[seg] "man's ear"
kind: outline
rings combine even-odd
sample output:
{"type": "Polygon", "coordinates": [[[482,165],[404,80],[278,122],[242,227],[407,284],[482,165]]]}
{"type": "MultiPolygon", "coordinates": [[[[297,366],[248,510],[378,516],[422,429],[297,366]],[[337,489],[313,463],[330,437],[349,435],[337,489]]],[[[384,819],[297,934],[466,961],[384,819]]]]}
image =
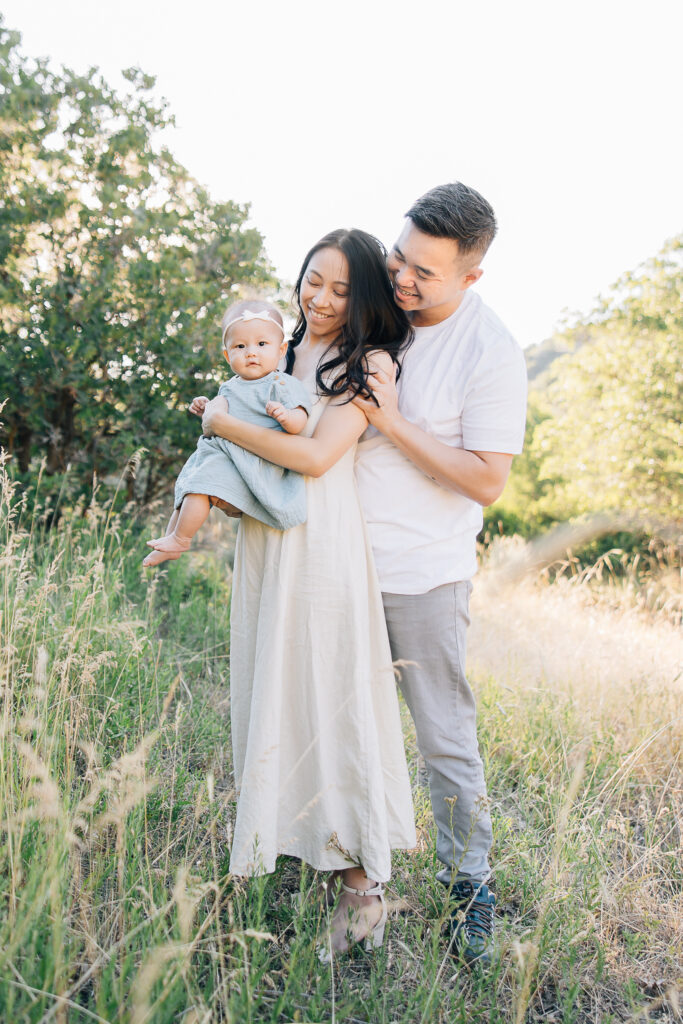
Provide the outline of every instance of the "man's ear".
{"type": "Polygon", "coordinates": [[[483,269],[479,267],[471,267],[462,278],[462,290],[466,289],[477,282],[483,276],[483,269]]]}

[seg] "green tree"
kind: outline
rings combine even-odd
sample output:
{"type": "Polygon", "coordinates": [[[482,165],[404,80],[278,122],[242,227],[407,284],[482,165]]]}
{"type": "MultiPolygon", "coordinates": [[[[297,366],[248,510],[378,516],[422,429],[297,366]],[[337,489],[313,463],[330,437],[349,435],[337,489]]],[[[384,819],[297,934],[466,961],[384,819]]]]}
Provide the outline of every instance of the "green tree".
{"type": "Polygon", "coordinates": [[[546,494],[552,486],[552,482],[542,479],[540,460],[533,444],[534,435],[538,427],[548,415],[538,403],[537,396],[532,393],[529,397],[524,447],[522,453],[514,458],[511,474],[500,499],[484,511],[484,529],[492,536],[501,531],[505,534],[516,533],[526,537],[532,536],[542,531],[554,522],[553,517],[545,510],[544,501],[546,494]]]}
{"type": "Polygon", "coordinates": [[[606,301],[575,331],[588,331],[588,338],[576,352],[558,359],[553,367],[553,380],[542,400],[547,415],[534,429],[530,455],[539,467],[538,508],[558,520],[588,512],[621,510],[659,519],[681,516],[681,484],[683,477],[683,430],[680,422],[683,405],[683,276],[681,264],[683,236],[672,240],[659,255],[619,281],[606,301]]]}
{"type": "Polygon", "coordinates": [[[81,75],[27,58],[20,50],[20,37],[0,23],[0,400],[5,399],[0,440],[28,479],[42,456],[55,487],[70,464],[69,488],[87,491],[94,476],[121,472],[137,447],[146,447],[144,485],[136,496],[145,502],[167,485],[197,436],[198,423],[181,412],[194,393],[212,393],[221,378],[218,323],[225,303],[245,288],[272,288],[276,284],[258,231],[248,226],[249,207],[213,200],[157,140],[158,133],[172,121],[165,104],[153,100],[154,79],[133,68],[123,73],[131,91],[118,95],[93,68],[81,75]]]}

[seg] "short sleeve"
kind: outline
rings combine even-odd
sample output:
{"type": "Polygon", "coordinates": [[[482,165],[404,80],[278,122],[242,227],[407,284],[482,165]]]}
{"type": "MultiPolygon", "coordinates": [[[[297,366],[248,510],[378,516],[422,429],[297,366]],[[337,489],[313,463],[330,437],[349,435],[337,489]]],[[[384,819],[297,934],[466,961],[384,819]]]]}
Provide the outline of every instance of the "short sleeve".
{"type": "Polygon", "coordinates": [[[472,451],[487,451],[517,455],[523,448],[526,417],[527,377],[523,352],[512,339],[505,339],[485,350],[481,355],[475,371],[471,377],[464,401],[462,416],[463,448],[472,451]]]}
{"type": "Polygon", "coordinates": [[[281,374],[273,384],[271,390],[271,399],[279,401],[288,409],[303,407],[307,414],[311,414],[312,402],[311,394],[301,381],[288,374],[281,374]]]}
{"type": "Polygon", "coordinates": [[[228,399],[230,398],[231,390],[230,386],[231,384],[231,380],[223,382],[220,386],[218,392],[218,396],[228,399]]]}

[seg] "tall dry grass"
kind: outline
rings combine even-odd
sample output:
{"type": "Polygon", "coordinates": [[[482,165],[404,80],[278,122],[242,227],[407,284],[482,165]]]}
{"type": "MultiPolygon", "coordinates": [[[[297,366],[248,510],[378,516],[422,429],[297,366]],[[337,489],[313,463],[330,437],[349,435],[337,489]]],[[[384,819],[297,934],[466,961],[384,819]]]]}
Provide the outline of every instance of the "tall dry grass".
{"type": "Polygon", "coordinates": [[[470,649],[494,814],[499,959],[488,975],[469,974],[449,957],[443,929],[448,913],[447,894],[434,883],[433,831],[427,792],[421,787],[414,734],[404,708],[405,733],[415,785],[419,847],[395,858],[390,937],[376,957],[355,954],[331,968],[319,964],[314,950],[325,921],[312,873],[283,858],[274,875],[245,884],[227,873],[233,803],[227,671],[229,564],[210,532],[198,552],[147,578],[139,567],[144,548],[135,524],[94,500],[88,510],[72,510],[55,528],[53,514],[25,508],[5,472],[0,483],[2,724],[0,735],[0,1016],[7,1021],[236,1022],[477,1022],[679,1020],[681,875],[680,679],[672,675],[679,640],[670,625],[578,600],[569,588],[477,582],[470,649]]]}
{"type": "Polygon", "coordinates": [[[474,674],[484,682],[482,715],[487,733],[489,776],[498,795],[498,849],[504,856],[525,840],[534,819],[544,848],[549,850],[557,838],[547,805],[561,799],[574,770],[569,790],[576,788],[572,809],[563,825],[561,849],[554,851],[548,881],[556,915],[562,902],[569,904],[573,921],[557,932],[556,960],[567,955],[567,942],[592,949],[577,972],[577,1001],[593,1001],[595,1020],[609,1019],[610,1006],[620,1020],[626,995],[630,1014],[644,994],[653,1000],[648,1011],[657,1019],[680,1020],[679,1000],[683,984],[683,871],[681,867],[683,816],[683,640],[680,629],[680,572],[669,558],[658,575],[649,570],[638,593],[638,561],[623,562],[619,573],[605,572],[605,555],[594,566],[582,567],[569,555],[562,563],[510,582],[508,548],[520,545],[507,542],[477,580],[473,603],[469,663],[474,674]]]}
{"type": "Polygon", "coordinates": [[[192,653],[167,636],[167,616],[159,597],[158,580],[143,581],[128,549],[133,549],[130,527],[94,500],[89,509],[65,516],[59,529],[50,526],[55,510],[31,511],[23,506],[6,472],[0,478],[1,588],[0,594],[2,709],[0,737],[0,795],[2,900],[0,918],[1,1004],[3,1019],[144,1019],[143,1008],[160,998],[170,1015],[186,1003],[188,986],[202,1007],[202,977],[188,974],[188,964],[201,944],[209,974],[214,968],[212,952],[226,941],[224,923],[214,912],[225,889],[225,873],[210,839],[226,801],[211,784],[211,762],[221,754],[224,720],[205,695],[194,696],[191,680],[200,676],[207,687],[222,674],[227,648],[225,605],[229,591],[218,573],[190,589],[181,573],[166,593],[192,653]],[[208,624],[200,599],[223,602],[223,616],[208,624]]]}

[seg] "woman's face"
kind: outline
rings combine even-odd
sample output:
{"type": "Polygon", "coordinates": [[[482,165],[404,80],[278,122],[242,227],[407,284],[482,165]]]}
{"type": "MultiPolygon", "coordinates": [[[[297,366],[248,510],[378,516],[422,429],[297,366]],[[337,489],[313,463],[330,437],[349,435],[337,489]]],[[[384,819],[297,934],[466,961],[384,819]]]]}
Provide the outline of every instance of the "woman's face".
{"type": "Polygon", "coordinates": [[[338,336],[346,320],[349,291],[349,272],[346,257],[340,250],[333,248],[323,248],[312,256],[304,272],[300,292],[300,301],[306,321],[309,335],[316,341],[331,342],[338,336]]]}

